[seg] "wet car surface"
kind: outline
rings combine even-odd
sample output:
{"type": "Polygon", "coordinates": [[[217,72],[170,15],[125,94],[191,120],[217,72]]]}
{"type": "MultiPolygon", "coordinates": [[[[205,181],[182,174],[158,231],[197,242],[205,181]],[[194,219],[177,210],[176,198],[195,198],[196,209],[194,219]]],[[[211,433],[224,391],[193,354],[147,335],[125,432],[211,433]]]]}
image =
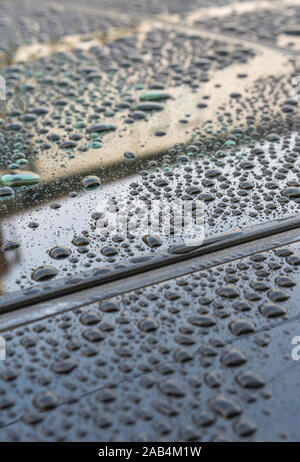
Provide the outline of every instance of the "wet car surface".
{"type": "Polygon", "coordinates": [[[0,364],[1,390],[1,440],[41,440],[212,441],[254,439],[297,440],[297,380],[290,354],[292,337],[298,334],[297,298],[299,293],[299,209],[300,193],[298,85],[300,70],[298,32],[299,3],[295,2],[218,2],[217,8],[203,1],[179,2],[132,2],[124,13],[121,2],[88,1],[86,7],[75,1],[70,17],[68,1],[36,6],[34,1],[1,2],[5,12],[0,27],[3,36],[0,75],[5,79],[6,100],[0,102],[0,213],[1,333],[7,341],[8,360],[0,364]],[[141,204],[171,204],[178,200],[202,205],[203,240],[197,235],[187,244],[181,234],[133,230],[127,235],[111,226],[114,216],[130,209],[131,220],[142,219],[141,204]],[[6,33],[13,25],[19,25],[14,38],[6,33]],[[114,297],[107,296],[109,284],[116,284],[114,297]],[[277,418],[285,408],[287,417],[278,425],[277,418]],[[130,291],[125,281],[134,281],[135,289],[130,291]],[[223,252],[221,261],[214,260],[216,252],[223,252]],[[286,368],[292,372],[290,381],[283,373],[286,368]],[[86,302],[92,292],[94,302],[86,302]]]}

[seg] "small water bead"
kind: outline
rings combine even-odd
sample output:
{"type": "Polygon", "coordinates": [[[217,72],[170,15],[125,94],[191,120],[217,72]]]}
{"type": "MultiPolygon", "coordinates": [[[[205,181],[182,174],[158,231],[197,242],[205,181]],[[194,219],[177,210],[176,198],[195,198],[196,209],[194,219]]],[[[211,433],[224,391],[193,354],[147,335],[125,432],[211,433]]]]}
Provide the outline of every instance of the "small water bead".
{"type": "Polygon", "coordinates": [[[16,159],[16,164],[19,166],[24,166],[28,164],[30,162],[26,159],[21,158],[17,160],[16,159]]]}
{"type": "Polygon", "coordinates": [[[162,137],[166,135],[166,132],[162,130],[159,130],[155,132],[155,136],[160,137],[162,137]]]}
{"type": "Polygon", "coordinates": [[[29,425],[35,425],[43,421],[45,417],[46,416],[41,415],[41,413],[37,412],[29,411],[25,410],[22,417],[22,421],[25,423],[29,425]]]}
{"type": "Polygon", "coordinates": [[[101,320],[101,318],[97,312],[91,311],[86,311],[88,312],[84,312],[80,317],[80,322],[85,325],[93,325],[99,323],[101,320]]]}
{"type": "Polygon", "coordinates": [[[33,403],[38,409],[43,410],[47,410],[55,408],[58,404],[59,401],[57,396],[54,392],[50,391],[47,390],[36,395],[33,401],[33,403]]]}
{"type": "Polygon", "coordinates": [[[208,315],[196,315],[188,318],[188,322],[189,322],[193,325],[201,327],[209,327],[214,326],[217,322],[216,317],[215,319],[212,315],[206,314],[208,315]]]}
{"type": "Polygon", "coordinates": [[[115,247],[111,246],[105,246],[107,247],[103,247],[101,250],[102,255],[109,257],[117,255],[119,253],[119,249],[115,247]]]}
{"type": "Polygon", "coordinates": [[[239,184],[239,188],[243,190],[249,190],[254,188],[254,185],[250,182],[248,181],[244,181],[239,184]]]}
{"type": "Polygon", "coordinates": [[[100,212],[94,212],[92,216],[92,219],[96,221],[99,219],[104,218],[105,216],[105,214],[100,212]]]}
{"type": "Polygon", "coordinates": [[[173,379],[167,379],[159,384],[159,390],[164,394],[168,396],[177,397],[177,398],[184,397],[186,393],[182,386],[176,381],[173,379]]]}
{"type": "Polygon", "coordinates": [[[274,303],[265,303],[259,307],[259,309],[262,315],[268,318],[271,318],[285,315],[287,312],[286,308],[278,304],[274,303]]]}
{"type": "Polygon", "coordinates": [[[29,228],[34,229],[38,228],[39,227],[39,223],[37,222],[29,222],[28,225],[29,228]]]}
{"type": "Polygon", "coordinates": [[[61,208],[61,204],[59,203],[52,203],[51,205],[50,203],[50,208],[54,209],[52,210],[56,210],[60,208],[61,208]]]}
{"type": "Polygon", "coordinates": [[[276,256],[281,257],[287,257],[293,254],[292,250],[287,248],[282,248],[274,252],[276,256]]]}
{"type": "Polygon", "coordinates": [[[66,140],[68,141],[64,141],[60,144],[60,148],[63,149],[72,149],[76,147],[77,145],[77,143],[76,142],[71,140],[66,140]]]}
{"type": "Polygon", "coordinates": [[[100,178],[96,176],[91,175],[84,178],[83,177],[82,184],[83,188],[89,190],[93,190],[101,186],[101,182],[100,178]]]}
{"type": "Polygon", "coordinates": [[[118,304],[114,301],[110,300],[106,300],[106,301],[101,302],[99,307],[101,311],[107,313],[111,313],[118,312],[120,309],[118,304]]]}
{"type": "Polygon", "coordinates": [[[287,292],[281,289],[273,289],[268,292],[268,297],[274,302],[279,302],[287,300],[289,297],[290,299],[290,294],[287,292]]]}
{"type": "Polygon", "coordinates": [[[286,287],[286,288],[295,286],[296,285],[296,281],[292,278],[288,276],[280,276],[276,278],[275,281],[276,284],[281,287],[286,287]]]}
{"type": "Polygon", "coordinates": [[[201,191],[200,187],[195,185],[191,186],[190,186],[186,188],[186,193],[190,195],[199,194],[201,191]]]}
{"type": "Polygon", "coordinates": [[[102,147],[103,145],[102,143],[97,141],[92,141],[94,142],[91,142],[89,146],[90,146],[90,148],[94,149],[98,149],[102,147]]]}
{"type": "Polygon", "coordinates": [[[89,245],[90,241],[90,239],[86,237],[82,236],[77,236],[79,237],[74,237],[72,241],[72,244],[79,247],[84,246],[85,246],[89,245]]]}
{"type": "Polygon", "coordinates": [[[250,311],[251,309],[251,305],[244,301],[239,301],[233,304],[233,308],[239,311],[243,312],[250,311]]]}
{"type": "Polygon", "coordinates": [[[93,343],[97,343],[103,341],[105,338],[101,331],[95,328],[96,329],[91,329],[85,330],[82,334],[85,339],[93,343]]]}
{"type": "Polygon", "coordinates": [[[149,247],[152,248],[156,248],[162,245],[162,241],[161,240],[158,236],[154,235],[147,235],[142,238],[142,239],[145,244],[149,247]]]}
{"type": "Polygon", "coordinates": [[[247,361],[245,353],[241,350],[236,348],[232,348],[223,354],[221,360],[224,365],[228,367],[237,367],[243,364],[247,361]]]}
{"type": "Polygon", "coordinates": [[[124,154],[125,159],[128,160],[134,160],[136,159],[136,155],[134,153],[130,151],[126,151],[124,154]]]}
{"type": "Polygon", "coordinates": [[[137,111],[147,111],[145,112],[152,111],[162,111],[164,108],[164,106],[158,103],[152,102],[147,102],[139,104],[138,104],[136,108],[137,111]]]}
{"type": "Polygon", "coordinates": [[[242,161],[239,165],[241,168],[246,170],[251,169],[255,167],[255,165],[252,161],[246,160],[248,161],[242,161]]]}
{"type": "Polygon", "coordinates": [[[260,388],[264,386],[265,384],[264,380],[257,374],[256,374],[251,371],[244,371],[242,372],[236,376],[236,380],[238,384],[244,388],[260,388]]]}
{"type": "Polygon", "coordinates": [[[14,195],[15,194],[13,189],[11,187],[5,186],[7,187],[3,186],[5,187],[0,187],[0,200],[10,198],[12,198],[14,195]]]}
{"type": "Polygon", "coordinates": [[[217,388],[221,385],[221,381],[220,377],[216,372],[212,371],[205,374],[204,379],[207,386],[211,388],[217,388]]]}
{"type": "Polygon", "coordinates": [[[213,413],[204,410],[202,411],[201,411],[195,415],[193,415],[193,420],[195,423],[197,425],[201,427],[207,427],[212,425],[216,422],[216,418],[213,413]]]}
{"type": "Polygon", "coordinates": [[[230,285],[221,287],[216,291],[217,295],[218,295],[225,298],[234,298],[239,297],[240,293],[240,292],[238,288],[234,286],[233,286],[230,285]]]}
{"type": "Polygon", "coordinates": [[[85,122],[81,121],[78,121],[74,123],[73,126],[74,128],[78,129],[85,128],[86,126],[85,122]]]}
{"type": "Polygon", "coordinates": [[[145,113],[141,111],[134,111],[131,113],[131,117],[136,120],[139,120],[146,119],[146,117],[147,117],[145,113]]]}
{"type": "Polygon", "coordinates": [[[59,361],[52,365],[51,369],[54,373],[61,374],[68,374],[75,369],[78,365],[78,364],[75,360],[71,359],[66,359],[68,360],[59,361]]]}
{"type": "Polygon", "coordinates": [[[221,171],[217,169],[213,169],[215,168],[211,169],[208,169],[205,174],[206,178],[215,178],[221,175],[221,171]]]}
{"type": "Polygon", "coordinates": [[[236,142],[232,140],[229,140],[225,141],[224,145],[227,147],[234,147],[236,144],[236,142]]]}
{"type": "Polygon", "coordinates": [[[118,128],[115,125],[111,124],[95,124],[87,129],[87,132],[90,133],[104,133],[114,131],[118,128]]]}
{"type": "Polygon", "coordinates": [[[57,246],[55,247],[54,247],[49,251],[49,255],[53,258],[58,260],[68,258],[71,254],[71,250],[68,248],[64,246],[57,246]]]}
{"type": "Polygon", "coordinates": [[[156,319],[150,317],[143,319],[138,325],[138,326],[142,331],[147,332],[152,332],[156,330],[159,326],[159,324],[156,319]]]}
{"type": "Polygon", "coordinates": [[[19,167],[20,166],[16,163],[11,163],[13,164],[9,164],[7,167],[8,169],[13,170],[17,170],[19,167]]]}
{"type": "Polygon", "coordinates": [[[267,137],[267,140],[271,142],[275,142],[280,141],[280,136],[278,134],[274,133],[270,133],[267,137]]]}
{"type": "Polygon", "coordinates": [[[5,251],[9,251],[14,250],[20,247],[20,243],[16,241],[7,241],[2,245],[1,250],[5,251]]]}
{"type": "Polygon", "coordinates": [[[162,178],[158,178],[158,179],[154,181],[154,185],[158,187],[164,187],[168,186],[169,182],[167,179],[162,178]]]}
{"type": "Polygon", "coordinates": [[[255,331],[255,327],[254,323],[250,320],[245,318],[242,318],[238,319],[234,320],[236,321],[231,322],[230,327],[231,332],[235,335],[238,336],[254,332],[255,331]]]}
{"type": "Polygon", "coordinates": [[[19,171],[17,172],[9,172],[11,173],[3,172],[0,176],[0,184],[4,186],[10,186],[15,187],[29,185],[34,185],[40,183],[40,176],[32,172],[26,171],[19,171]]]}
{"type": "Polygon", "coordinates": [[[6,124],[5,130],[12,131],[18,131],[22,129],[23,128],[23,124],[19,122],[13,122],[15,123],[11,123],[7,125],[6,124]]]}
{"type": "Polygon", "coordinates": [[[243,419],[238,420],[240,421],[235,422],[234,426],[234,430],[237,435],[241,437],[248,437],[254,433],[255,433],[257,429],[257,425],[253,422],[249,420],[243,419]]]}
{"type": "Polygon", "coordinates": [[[290,187],[286,188],[280,193],[284,196],[288,197],[289,199],[293,199],[300,198],[300,188],[298,187],[290,187]]]}
{"type": "Polygon", "coordinates": [[[297,255],[293,255],[289,256],[286,260],[287,262],[288,263],[293,266],[299,266],[300,264],[300,257],[297,255]]]}
{"type": "Polygon", "coordinates": [[[12,368],[7,368],[2,371],[1,375],[1,379],[7,382],[9,382],[15,380],[19,375],[19,373],[17,369],[10,367],[12,368]]]}
{"type": "Polygon", "coordinates": [[[267,283],[263,281],[258,281],[258,280],[256,281],[252,281],[251,280],[250,285],[254,290],[259,291],[265,291],[269,289],[270,287],[271,286],[267,283]]]}
{"type": "Polygon", "coordinates": [[[36,270],[34,270],[31,276],[35,281],[40,282],[48,280],[53,278],[58,274],[58,270],[52,266],[48,265],[38,267],[36,270]]]}
{"type": "Polygon", "coordinates": [[[140,95],[140,101],[155,101],[166,100],[172,97],[171,96],[171,95],[165,92],[159,91],[150,91],[140,95]]]}
{"type": "Polygon", "coordinates": [[[239,415],[242,413],[242,409],[239,404],[238,404],[230,398],[227,397],[222,395],[220,395],[210,400],[210,408],[214,411],[220,415],[225,418],[230,419],[239,415]]]}

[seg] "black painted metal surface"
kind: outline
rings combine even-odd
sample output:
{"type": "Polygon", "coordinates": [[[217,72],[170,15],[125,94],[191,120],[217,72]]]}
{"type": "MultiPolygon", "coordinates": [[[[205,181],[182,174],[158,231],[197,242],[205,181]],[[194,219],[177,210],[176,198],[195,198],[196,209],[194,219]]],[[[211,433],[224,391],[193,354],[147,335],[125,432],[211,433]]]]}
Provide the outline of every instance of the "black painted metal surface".
{"type": "Polygon", "coordinates": [[[119,440],[166,441],[285,439],[298,440],[297,419],[299,381],[297,363],[291,359],[292,338],[299,333],[299,244],[294,244],[198,272],[88,305],[67,313],[50,317],[3,333],[7,341],[7,361],[1,365],[1,440],[91,440],[104,441],[119,440]],[[289,410],[277,421],[281,405],[289,410]]]}
{"type": "Polygon", "coordinates": [[[85,6],[75,0],[70,13],[69,2],[0,1],[1,74],[6,80],[6,101],[1,101],[0,130],[0,243],[1,294],[0,299],[0,333],[6,340],[7,358],[0,362],[0,441],[299,441],[299,375],[293,340],[300,335],[299,310],[299,270],[300,262],[299,203],[300,199],[298,83],[299,71],[299,7],[296,2],[219,2],[213,6],[206,1],[170,2],[129,2],[125,13],[122,1],[89,0],[85,6]],[[181,200],[202,202],[204,213],[204,243],[195,245],[164,235],[147,237],[141,232],[127,236],[114,234],[101,215],[101,204],[112,198],[115,204],[181,200]]]}

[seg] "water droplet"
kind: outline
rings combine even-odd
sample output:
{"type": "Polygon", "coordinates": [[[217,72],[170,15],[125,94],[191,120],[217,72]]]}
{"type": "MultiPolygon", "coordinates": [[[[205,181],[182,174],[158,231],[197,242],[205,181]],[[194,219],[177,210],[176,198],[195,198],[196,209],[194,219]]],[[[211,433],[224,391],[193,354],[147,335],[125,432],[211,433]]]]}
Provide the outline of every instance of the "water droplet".
{"type": "Polygon", "coordinates": [[[251,371],[244,371],[242,372],[236,376],[236,380],[238,384],[244,388],[260,388],[264,386],[265,384],[264,380],[257,374],[256,374],[251,371]]]}
{"type": "Polygon", "coordinates": [[[243,318],[234,321],[230,324],[230,328],[232,332],[234,335],[238,336],[254,332],[255,331],[255,327],[254,323],[250,320],[243,318]]]}
{"type": "Polygon", "coordinates": [[[93,190],[99,187],[101,184],[100,178],[96,177],[98,176],[93,176],[91,175],[84,178],[83,177],[82,184],[83,188],[86,189],[93,190]]]}
{"type": "Polygon", "coordinates": [[[117,312],[118,312],[120,308],[119,307],[117,303],[113,301],[108,301],[110,300],[101,302],[99,307],[102,312],[110,313],[117,312]]]}
{"type": "Polygon", "coordinates": [[[87,132],[90,133],[102,133],[114,131],[116,130],[116,126],[112,124],[95,124],[87,129],[87,132]]]}
{"type": "Polygon", "coordinates": [[[49,255],[53,258],[58,260],[67,258],[68,257],[71,255],[71,250],[66,247],[62,246],[56,246],[58,247],[54,247],[49,251],[49,255]]]}
{"type": "Polygon", "coordinates": [[[271,318],[285,315],[287,312],[286,308],[278,304],[268,302],[270,303],[265,303],[259,307],[259,309],[263,316],[268,317],[266,318],[271,318]]]}
{"type": "Polygon", "coordinates": [[[293,199],[300,198],[300,188],[296,187],[291,187],[287,188],[282,191],[282,195],[283,195],[291,199],[293,199]]]}
{"type": "Polygon", "coordinates": [[[133,160],[136,159],[136,155],[132,152],[130,151],[126,151],[124,154],[125,159],[129,160],[133,160]]]}
{"type": "Polygon", "coordinates": [[[290,294],[287,292],[281,289],[273,289],[268,292],[268,297],[274,302],[279,302],[287,300],[289,297],[290,299],[290,294]]]}
{"type": "Polygon", "coordinates": [[[221,360],[222,360],[223,364],[228,367],[237,367],[243,364],[247,361],[245,353],[241,350],[236,348],[232,348],[224,353],[221,360]]]}
{"type": "Polygon", "coordinates": [[[178,382],[173,379],[167,379],[159,384],[159,390],[163,393],[169,396],[178,397],[183,397],[185,396],[185,392],[183,388],[178,382]]]}
{"type": "Polygon", "coordinates": [[[292,287],[296,285],[296,283],[294,279],[288,276],[280,276],[274,280],[278,286],[289,288],[287,287],[292,287]]]}
{"type": "Polygon", "coordinates": [[[57,275],[58,274],[58,270],[52,266],[48,265],[44,265],[46,266],[41,266],[34,270],[31,276],[35,281],[40,282],[45,281],[51,279],[57,275]]]}
{"type": "Polygon", "coordinates": [[[229,419],[237,416],[241,414],[242,410],[240,406],[234,401],[232,399],[222,395],[220,395],[213,398],[210,402],[210,408],[225,418],[229,419]]]}
{"type": "Polygon", "coordinates": [[[142,331],[147,332],[151,332],[157,330],[158,326],[159,328],[159,323],[153,318],[149,317],[144,319],[138,324],[138,326],[142,331]]]}
{"type": "Polygon", "coordinates": [[[156,248],[162,245],[162,242],[158,236],[154,235],[147,235],[142,238],[142,239],[145,244],[149,247],[152,248],[156,248]]]}
{"type": "Polygon", "coordinates": [[[20,243],[15,241],[6,241],[1,248],[1,250],[5,251],[9,251],[14,250],[20,247],[20,243]]]}
{"type": "Polygon", "coordinates": [[[74,245],[79,247],[83,246],[87,246],[90,242],[90,239],[87,238],[82,236],[77,237],[73,238],[72,243],[74,245]]]}
{"type": "Polygon", "coordinates": [[[188,318],[188,322],[189,322],[193,325],[195,325],[201,327],[210,327],[215,325],[217,321],[216,320],[212,315],[206,314],[208,315],[196,315],[188,318]]]}
{"type": "Polygon", "coordinates": [[[143,101],[153,101],[166,100],[172,97],[167,93],[159,91],[150,91],[140,95],[140,100],[143,101]]]}
{"type": "Polygon", "coordinates": [[[221,296],[225,298],[235,298],[239,296],[240,294],[239,290],[237,287],[228,285],[229,286],[224,286],[218,289],[217,289],[216,293],[221,296]]]}
{"type": "Polygon", "coordinates": [[[51,369],[54,373],[61,374],[67,374],[69,373],[78,366],[78,364],[75,360],[69,359],[55,363],[51,368],[51,369]]]}
{"type": "Polygon", "coordinates": [[[234,430],[238,436],[243,437],[247,437],[253,434],[257,429],[257,425],[253,422],[249,420],[243,419],[242,419],[234,423],[234,430]]]}
{"type": "Polygon", "coordinates": [[[97,312],[91,311],[87,311],[89,312],[84,312],[80,317],[80,322],[85,325],[93,325],[99,323],[101,320],[101,318],[97,312]]]}
{"type": "Polygon", "coordinates": [[[46,410],[55,408],[58,404],[58,398],[56,394],[54,392],[50,391],[44,391],[35,396],[33,402],[36,407],[42,410],[46,410]]]}
{"type": "Polygon", "coordinates": [[[32,185],[36,184],[40,182],[40,176],[32,172],[26,171],[16,171],[14,172],[7,173],[2,173],[0,176],[0,184],[4,186],[10,186],[15,187],[27,185],[32,185]]]}
{"type": "Polygon", "coordinates": [[[11,188],[7,186],[8,187],[0,187],[0,200],[3,199],[4,199],[15,196],[14,195],[14,190],[11,188]]]}
{"type": "Polygon", "coordinates": [[[101,250],[102,255],[109,257],[117,255],[119,253],[119,249],[115,247],[109,246],[105,247],[104,246],[101,250]]]}

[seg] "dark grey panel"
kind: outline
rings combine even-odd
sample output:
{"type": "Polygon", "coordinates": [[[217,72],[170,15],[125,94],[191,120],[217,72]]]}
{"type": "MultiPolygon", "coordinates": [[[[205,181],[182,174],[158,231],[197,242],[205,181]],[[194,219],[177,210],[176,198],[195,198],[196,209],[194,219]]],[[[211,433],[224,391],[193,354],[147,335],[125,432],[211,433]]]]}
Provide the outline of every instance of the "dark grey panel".
{"type": "Polygon", "coordinates": [[[299,292],[297,282],[299,275],[299,244],[266,252],[142,289],[96,303],[6,332],[8,355],[6,362],[1,363],[2,392],[1,439],[6,440],[160,440],[176,441],[199,440],[263,440],[298,439],[296,429],[298,400],[296,371],[297,361],[291,360],[292,338],[299,333],[299,292]],[[286,411],[278,423],[279,409],[286,411]]]}

